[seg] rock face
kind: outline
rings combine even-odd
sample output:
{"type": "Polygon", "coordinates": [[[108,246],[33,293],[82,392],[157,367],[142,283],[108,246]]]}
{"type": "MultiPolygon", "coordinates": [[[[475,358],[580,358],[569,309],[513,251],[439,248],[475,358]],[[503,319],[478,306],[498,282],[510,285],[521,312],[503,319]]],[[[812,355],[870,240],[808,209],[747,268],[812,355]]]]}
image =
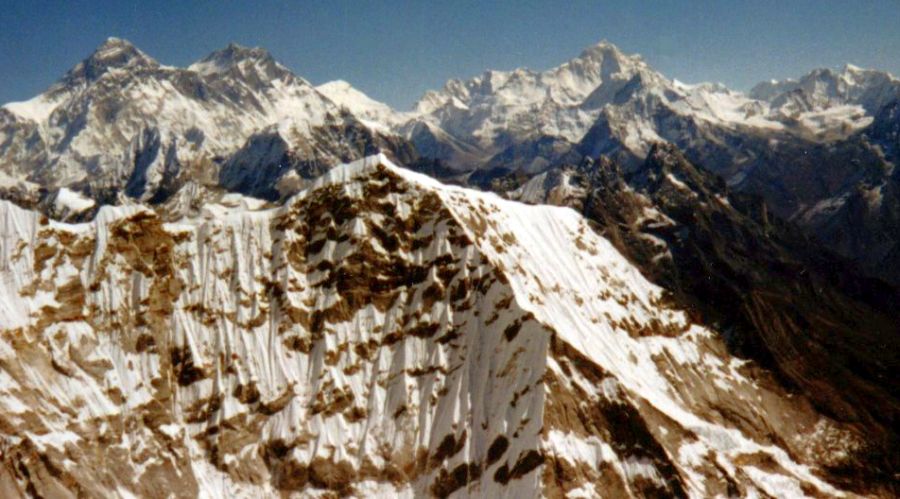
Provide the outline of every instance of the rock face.
{"type": "MultiPolygon", "coordinates": [[[[845,182],[836,190],[795,215],[794,220],[810,229],[825,245],[847,257],[854,260],[870,274],[900,286],[900,170],[896,167],[900,154],[900,100],[883,107],[873,122],[857,140],[873,152],[858,157],[838,156],[848,165],[845,169],[853,171],[852,182],[845,182]]],[[[854,140],[834,147],[838,152],[853,146],[854,140]]],[[[818,167],[838,162],[818,162],[818,167]]]]}
{"type": "MultiPolygon", "coordinates": [[[[165,490],[179,496],[247,496],[324,492],[362,496],[587,496],[840,495],[835,469],[853,465],[865,443],[855,427],[819,413],[802,395],[786,393],[760,365],[731,357],[718,333],[697,325],[576,213],[568,208],[532,207],[455,187],[392,166],[383,155],[331,170],[279,208],[230,210],[210,204],[202,216],[167,224],[145,207],[103,207],[93,222],[69,226],[4,202],[0,206],[0,312],[5,317],[0,334],[0,488],[5,496],[154,496],[165,490]]],[[[890,494],[877,483],[865,492],[890,494]]]]}

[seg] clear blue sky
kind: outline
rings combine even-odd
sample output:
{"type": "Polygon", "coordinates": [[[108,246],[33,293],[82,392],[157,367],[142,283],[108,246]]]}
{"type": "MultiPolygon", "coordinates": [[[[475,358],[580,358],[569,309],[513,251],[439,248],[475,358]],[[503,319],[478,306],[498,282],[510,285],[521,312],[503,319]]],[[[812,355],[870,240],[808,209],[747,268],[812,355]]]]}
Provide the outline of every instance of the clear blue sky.
{"type": "Polygon", "coordinates": [[[486,69],[549,68],[577,55],[582,48],[605,38],[629,53],[638,53],[667,76],[688,82],[718,81],[743,91],[762,79],[796,76],[815,67],[836,67],[848,62],[900,74],[900,0],[789,1],[750,0],[690,1],[573,1],[567,2],[391,1],[375,2],[195,1],[161,2],[114,1],[0,1],[0,102],[25,99],[42,91],[109,36],[124,37],[164,64],[184,66],[231,42],[267,48],[281,62],[315,84],[339,78],[347,80],[371,96],[406,109],[427,89],[440,87],[450,77],[472,77],[486,69]]]}

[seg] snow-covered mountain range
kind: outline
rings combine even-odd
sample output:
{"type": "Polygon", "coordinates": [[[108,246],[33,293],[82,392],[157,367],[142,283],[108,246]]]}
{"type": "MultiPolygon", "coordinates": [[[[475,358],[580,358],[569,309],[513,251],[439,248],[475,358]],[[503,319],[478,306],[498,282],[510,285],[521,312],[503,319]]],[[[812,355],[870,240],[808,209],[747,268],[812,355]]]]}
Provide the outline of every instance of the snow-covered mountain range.
{"type": "MultiPolygon", "coordinates": [[[[341,149],[356,146],[333,140],[320,140],[330,126],[351,127],[355,120],[303,79],[295,75],[262,50],[231,45],[184,69],[161,65],[126,41],[112,37],[46,92],[28,101],[4,105],[0,114],[0,169],[8,177],[46,188],[71,187],[95,199],[116,191],[141,200],[150,200],[161,187],[187,169],[215,169],[217,163],[243,149],[257,148],[250,153],[262,155],[278,145],[306,160],[332,164],[354,158],[342,157],[341,149]]],[[[221,183],[235,187],[247,173],[240,168],[226,168],[221,183]]],[[[269,166],[250,162],[255,168],[269,166]]]]}
{"type": "MultiPolygon", "coordinates": [[[[688,125],[702,130],[690,131],[698,141],[704,128],[736,130],[807,137],[845,136],[868,125],[880,107],[900,97],[900,81],[887,73],[848,66],[842,73],[819,69],[796,81],[762,83],[746,95],[715,83],[690,85],[666,78],[646,64],[639,56],[627,55],[608,42],[601,42],[561,65],[541,72],[524,69],[509,71],[490,71],[469,80],[451,80],[440,91],[428,91],[409,113],[397,113],[338,82],[317,87],[326,95],[344,103],[351,112],[365,113],[370,119],[392,125],[394,130],[412,140],[423,154],[444,159],[463,170],[489,164],[491,157],[534,140],[550,137],[572,144],[582,142],[588,132],[600,124],[610,130],[604,142],[584,145],[607,153],[619,148],[642,159],[652,142],[681,140],[688,125]]],[[[522,166],[532,173],[547,166],[547,157],[537,157],[522,166]]]]}
{"type": "Polygon", "coordinates": [[[795,80],[762,83],[746,94],[712,83],[684,84],[604,41],[551,70],[489,71],[426,93],[410,111],[394,110],[341,80],[314,86],[257,48],[230,45],[183,69],[162,65],[123,39],[110,38],[39,97],[0,107],[0,497],[308,497],[715,497],[896,497],[900,457],[898,371],[900,290],[900,221],[900,79],[872,69],[816,70],[795,80]]]}
{"type": "MultiPolygon", "coordinates": [[[[231,45],[186,68],[163,66],[124,40],[111,38],[43,94],[24,102],[6,104],[0,111],[0,168],[6,183],[28,182],[21,187],[69,188],[96,199],[121,191],[138,199],[150,200],[166,180],[189,168],[216,169],[240,149],[254,156],[253,168],[264,168],[275,156],[256,158],[278,148],[291,152],[296,162],[302,159],[327,166],[356,158],[346,152],[355,146],[349,138],[322,137],[324,127],[362,125],[372,136],[391,136],[412,142],[420,156],[437,159],[460,172],[500,166],[529,174],[540,172],[576,147],[582,155],[618,154],[642,160],[653,141],[670,141],[688,149],[720,148],[725,140],[741,132],[783,140],[789,136],[842,138],[869,124],[881,106],[900,96],[900,81],[885,73],[848,67],[841,73],[819,69],[796,81],[760,84],[748,96],[716,84],[686,85],[657,73],[638,56],[626,55],[609,42],[601,42],[560,66],[541,72],[529,70],[489,71],[470,80],[450,80],[442,90],[427,92],[411,111],[400,112],[370,98],[342,80],[315,87],[274,60],[266,51],[231,45]]],[[[229,168],[221,180],[230,189],[242,184],[246,169],[229,168]]],[[[747,162],[748,153],[732,146],[726,154],[730,163],[747,162]]],[[[730,177],[743,173],[731,165],[712,165],[730,177]]],[[[278,178],[266,178],[264,192],[271,196],[278,178]]],[[[281,168],[270,175],[282,175],[292,168],[281,168]]]]}

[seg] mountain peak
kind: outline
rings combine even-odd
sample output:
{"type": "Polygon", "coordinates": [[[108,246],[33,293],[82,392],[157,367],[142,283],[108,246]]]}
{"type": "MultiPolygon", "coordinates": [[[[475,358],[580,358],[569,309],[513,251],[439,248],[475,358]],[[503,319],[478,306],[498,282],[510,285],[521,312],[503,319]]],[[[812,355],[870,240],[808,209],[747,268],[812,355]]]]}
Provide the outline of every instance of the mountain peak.
{"type": "Polygon", "coordinates": [[[337,79],[322,84],[317,86],[316,88],[321,91],[350,91],[359,92],[350,83],[345,80],[337,79]]]}
{"type": "Polygon", "coordinates": [[[106,39],[96,50],[97,51],[117,49],[136,49],[134,45],[129,41],[125,39],[120,38],[111,36],[106,39]]]}
{"type": "Polygon", "coordinates": [[[335,80],[317,86],[316,90],[336,104],[349,110],[358,117],[368,120],[372,123],[391,124],[397,123],[402,118],[391,107],[370,97],[345,80],[335,80]]]}
{"type": "Polygon", "coordinates": [[[98,79],[110,69],[129,69],[155,67],[159,66],[158,62],[141,51],[130,42],[121,38],[109,37],[99,46],[95,49],[93,53],[73,68],[68,74],[68,78],[84,79],[88,81],[93,81],[98,79]]]}
{"type": "Polygon", "coordinates": [[[280,65],[268,51],[259,47],[248,47],[232,42],[225,47],[210,54],[198,62],[191,65],[189,69],[205,75],[219,74],[228,72],[235,68],[251,66],[256,66],[266,73],[284,73],[288,72],[284,67],[280,65]]]}
{"type": "Polygon", "coordinates": [[[597,43],[583,49],[579,56],[569,61],[569,64],[576,63],[592,65],[593,64],[599,64],[609,68],[614,67],[626,67],[637,68],[644,65],[642,57],[638,54],[627,54],[614,44],[604,39],[597,43]]]}
{"type": "Polygon", "coordinates": [[[600,77],[600,81],[607,81],[612,75],[620,73],[627,78],[637,73],[652,71],[644,62],[639,54],[626,54],[615,45],[604,39],[597,43],[582,50],[579,56],[568,61],[558,68],[576,72],[585,76],[594,75],[600,77]]]}
{"type": "Polygon", "coordinates": [[[210,54],[206,59],[213,59],[228,62],[237,62],[247,60],[274,60],[271,54],[265,49],[258,47],[248,47],[232,42],[224,48],[210,54]]]}
{"type": "Polygon", "coordinates": [[[99,46],[95,50],[87,59],[95,63],[102,63],[110,67],[127,65],[134,62],[156,62],[127,40],[115,37],[109,37],[99,46]]]}
{"type": "Polygon", "coordinates": [[[590,58],[603,57],[611,55],[618,56],[624,56],[624,53],[615,45],[605,39],[604,39],[599,42],[584,49],[579,56],[579,58],[590,58]]]}
{"type": "Polygon", "coordinates": [[[884,105],[895,99],[900,97],[900,81],[887,72],[861,68],[849,63],[840,68],[816,68],[796,79],[790,79],[760,83],[751,89],[749,96],[755,99],[767,101],[775,107],[806,111],[829,108],[838,105],[861,105],[869,115],[873,115],[884,105]]]}

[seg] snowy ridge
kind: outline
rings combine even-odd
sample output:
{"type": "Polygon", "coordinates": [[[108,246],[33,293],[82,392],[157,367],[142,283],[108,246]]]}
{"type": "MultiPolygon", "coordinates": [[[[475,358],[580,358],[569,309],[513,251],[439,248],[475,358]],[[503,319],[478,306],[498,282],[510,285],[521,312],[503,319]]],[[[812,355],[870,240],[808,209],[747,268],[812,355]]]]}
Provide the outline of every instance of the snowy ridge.
{"type": "Polygon", "coordinates": [[[663,295],[571,209],[525,205],[457,187],[394,166],[382,155],[332,169],[278,208],[207,206],[200,216],[166,224],[142,207],[104,207],[91,224],[60,224],[6,202],[0,203],[0,303],[10,318],[0,328],[0,409],[2,420],[0,490],[23,492],[30,487],[46,496],[70,490],[89,495],[126,497],[168,490],[185,496],[254,496],[328,491],[359,496],[474,496],[531,497],[558,492],[572,496],[766,494],[783,497],[841,494],[815,475],[818,465],[839,465],[856,443],[848,432],[775,387],[758,368],[729,357],[717,336],[666,305],[663,295]]]}
{"type": "Polygon", "coordinates": [[[816,69],[797,79],[775,80],[759,83],[748,93],[752,98],[771,103],[774,109],[787,113],[817,110],[822,111],[836,106],[851,105],[861,106],[868,114],[874,114],[885,105],[900,97],[900,80],[889,73],[875,70],[861,68],[848,64],[840,71],[824,68],[816,69]]]}

